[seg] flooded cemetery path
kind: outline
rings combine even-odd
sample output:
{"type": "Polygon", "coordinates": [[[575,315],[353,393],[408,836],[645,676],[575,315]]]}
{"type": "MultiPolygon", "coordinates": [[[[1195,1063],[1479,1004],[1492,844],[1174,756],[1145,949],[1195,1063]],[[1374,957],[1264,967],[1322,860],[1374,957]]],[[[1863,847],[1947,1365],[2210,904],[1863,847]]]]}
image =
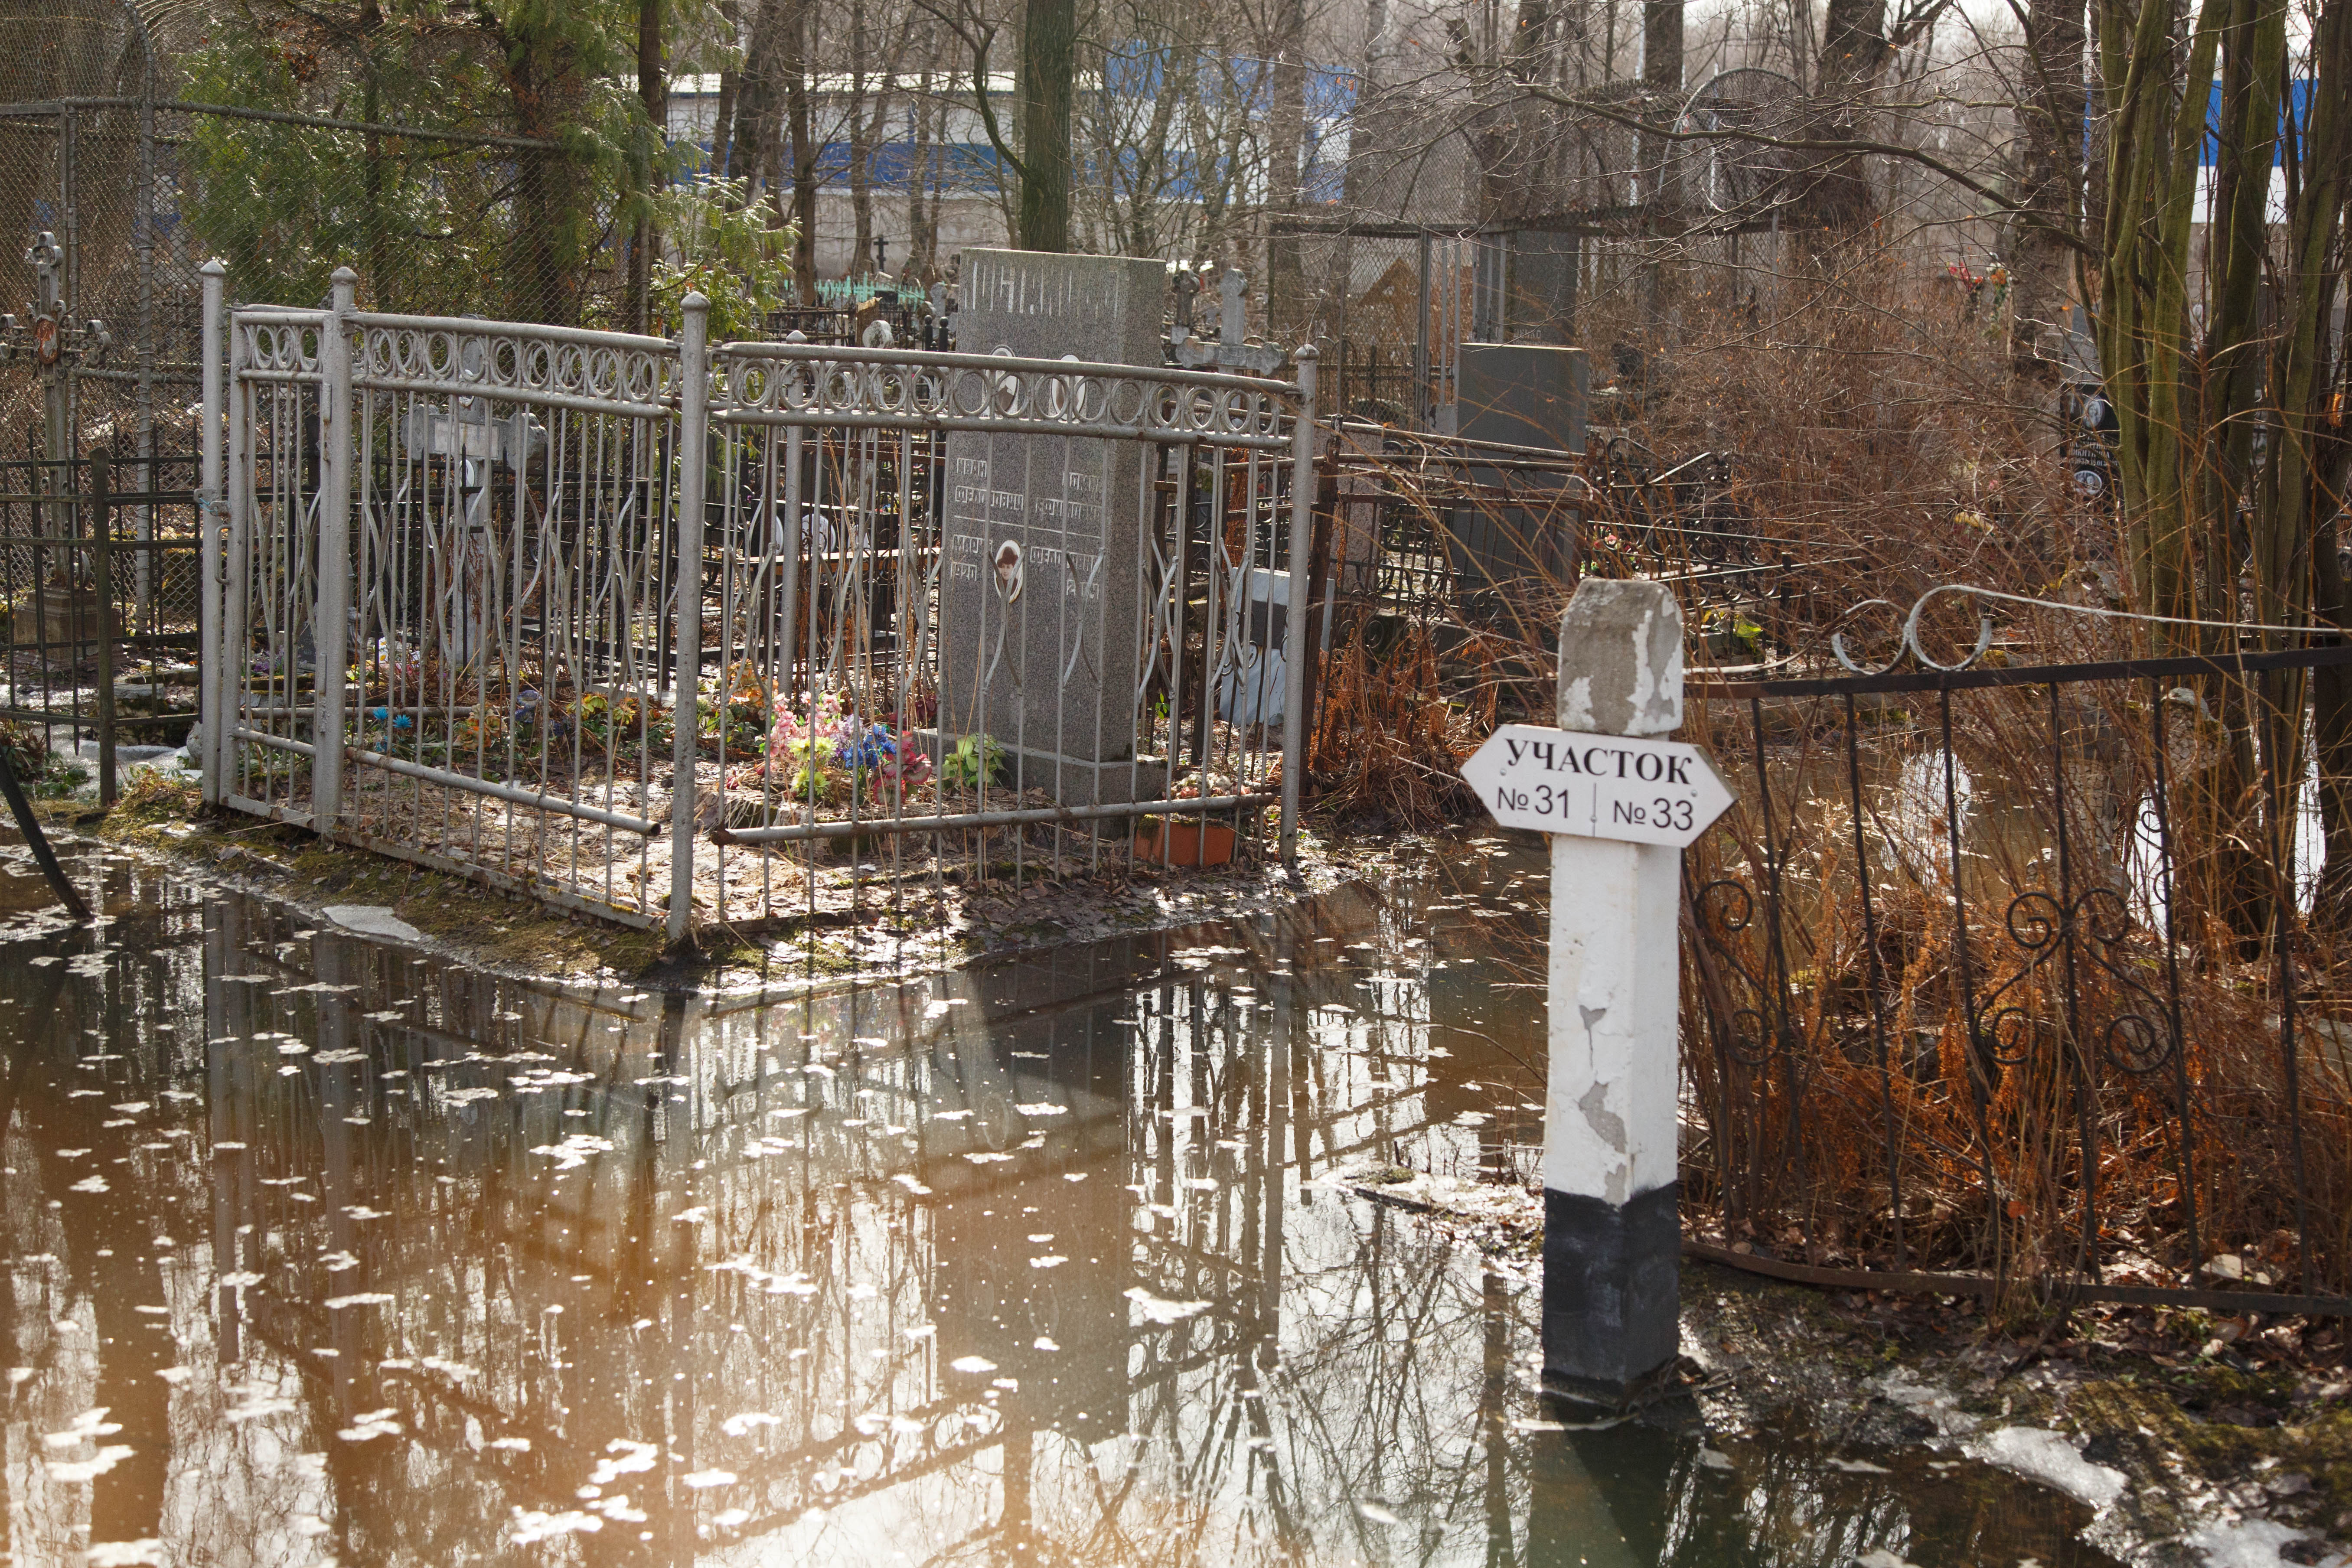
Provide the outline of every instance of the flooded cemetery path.
{"type": "Polygon", "coordinates": [[[110,917],[95,931],[63,929],[27,866],[0,868],[0,1117],[5,1143],[5,1562],[10,1564],[771,1563],[1822,1564],[2095,1565],[2079,1504],[1969,1462],[1829,1447],[1800,1430],[1711,1430],[1687,1405],[1639,1422],[1580,1426],[1538,1397],[1532,1279],[1333,1179],[1401,1164],[1462,1176],[1528,1171],[1539,1131],[1540,1002],[1489,957],[1544,884],[1536,857],[1465,844],[1471,891],[1344,889],[1281,916],[1072,949],[996,967],[778,1000],[526,984],[337,931],[85,846],[74,864],[110,917]]]}

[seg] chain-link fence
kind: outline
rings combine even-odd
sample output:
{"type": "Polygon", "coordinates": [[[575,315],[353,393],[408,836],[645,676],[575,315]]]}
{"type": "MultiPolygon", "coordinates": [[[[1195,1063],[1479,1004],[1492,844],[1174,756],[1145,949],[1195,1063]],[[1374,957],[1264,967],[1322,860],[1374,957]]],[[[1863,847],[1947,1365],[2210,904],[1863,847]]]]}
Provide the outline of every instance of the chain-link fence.
{"type": "Polygon", "coordinates": [[[142,542],[193,531],[203,263],[224,259],[231,298],[324,301],[334,268],[352,266],[362,302],[383,310],[568,323],[617,321],[645,310],[643,275],[634,294],[614,174],[544,142],[464,124],[388,124],[307,111],[341,106],[331,83],[245,57],[193,21],[114,4],[70,8],[36,0],[0,31],[0,458],[11,474],[0,509],[0,658],[9,686],[3,707],[58,752],[89,729],[88,716],[118,697],[110,670],[143,668],[137,700],[174,721],[127,740],[176,739],[194,714],[193,667],[200,585],[185,560],[135,542],[121,554],[96,548],[98,513],[81,494],[92,458],[102,452],[117,465],[120,490],[146,499],[105,511],[114,539],[142,542]],[[100,636],[100,599],[111,600],[120,643],[100,636]]]}
{"type": "Polygon", "coordinates": [[[47,417],[37,319],[50,314],[60,323],[54,370],[69,406],[64,430],[44,426],[48,447],[110,443],[127,454],[149,455],[149,433],[194,403],[199,346],[199,266],[215,256],[227,263],[231,299],[325,300],[334,268],[354,268],[362,305],[382,310],[586,325],[623,325],[644,303],[630,291],[630,238],[617,192],[626,174],[546,140],[507,134],[476,121],[492,95],[449,93],[448,123],[386,123],[310,111],[343,104],[331,79],[275,59],[246,59],[217,28],[182,39],[168,17],[151,23],[128,5],[67,8],[35,3],[0,37],[0,308],[16,313],[0,387],[0,426],[10,437],[47,417]]]}
{"type": "Polygon", "coordinates": [[[1480,241],[1472,235],[1401,230],[1394,226],[1375,226],[1360,232],[1302,234],[1297,240],[1312,335],[1323,347],[1333,407],[1345,415],[1428,429],[1453,399],[1461,343],[1480,339],[1473,321],[1475,258],[1480,241]]]}
{"type": "Polygon", "coordinates": [[[223,106],[89,97],[0,106],[0,210],[19,241],[0,251],[0,291],[19,312],[7,398],[0,412],[13,430],[42,416],[34,324],[52,295],[62,331],[56,373],[70,384],[69,430],[76,444],[140,441],[169,407],[191,403],[198,353],[198,267],[210,256],[226,260],[235,297],[323,300],[334,268],[353,266],[363,299],[383,310],[562,322],[602,320],[623,310],[621,268],[609,254],[574,255],[575,243],[544,231],[563,215],[536,213],[528,165],[562,160],[542,144],[402,127],[385,128],[223,106]],[[41,235],[54,237],[54,255],[46,259],[41,235]]]}

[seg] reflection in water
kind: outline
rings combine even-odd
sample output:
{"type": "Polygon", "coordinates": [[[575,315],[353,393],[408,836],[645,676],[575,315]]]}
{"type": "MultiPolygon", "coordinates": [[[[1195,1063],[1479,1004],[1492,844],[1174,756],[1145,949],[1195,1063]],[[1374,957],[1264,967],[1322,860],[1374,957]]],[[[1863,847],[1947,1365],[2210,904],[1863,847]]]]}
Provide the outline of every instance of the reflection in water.
{"type": "Polygon", "coordinates": [[[1368,894],[1337,894],[1285,919],[1076,950],[1016,966],[774,1002],[521,985],[323,931],[244,899],[201,896],[117,864],[110,924],[92,936],[23,921],[0,950],[0,1125],[5,1125],[6,1547],[13,1565],[118,1561],[304,1565],[327,1563],[1838,1563],[1879,1544],[1939,1563],[2086,1563],[2072,1504],[1979,1473],[1843,1474],[1782,1436],[1701,1435],[1695,1418],[1563,1431],[1533,1394],[1532,1290],[1391,1211],[1318,1184],[1337,1166],[1398,1162],[1463,1173],[1507,1168],[1515,1124],[1479,1081],[1510,1081],[1538,1036],[1455,952],[1484,928],[1429,945],[1368,894]],[[1428,1049],[1432,1017],[1476,1024],[1428,1049]]]}

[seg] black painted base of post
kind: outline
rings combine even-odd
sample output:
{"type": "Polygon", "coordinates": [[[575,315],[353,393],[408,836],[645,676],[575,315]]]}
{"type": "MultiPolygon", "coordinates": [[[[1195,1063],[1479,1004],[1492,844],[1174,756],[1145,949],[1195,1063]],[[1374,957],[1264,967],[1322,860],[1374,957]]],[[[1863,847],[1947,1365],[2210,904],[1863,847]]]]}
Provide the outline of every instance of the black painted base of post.
{"type": "Polygon", "coordinates": [[[1546,1190],[1542,1316],[1543,1385],[1548,1392],[1603,1403],[1620,1403],[1651,1374],[1672,1363],[1678,1352],[1678,1184],[1669,1184],[1617,1206],[1601,1198],[1546,1190]]]}

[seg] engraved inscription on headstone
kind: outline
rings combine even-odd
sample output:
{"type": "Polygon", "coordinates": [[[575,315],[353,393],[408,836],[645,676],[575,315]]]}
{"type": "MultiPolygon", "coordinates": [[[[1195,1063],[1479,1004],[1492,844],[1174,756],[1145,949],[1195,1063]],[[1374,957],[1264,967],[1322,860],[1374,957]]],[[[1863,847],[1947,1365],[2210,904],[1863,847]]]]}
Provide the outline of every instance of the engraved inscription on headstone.
{"type": "MultiPolygon", "coordinates": [[[[1052,789],[1062,805],[1129,799],[1145,597],[1144,446],[1094,437],[955,432],[948,439],[940,627],[940,731],[948,747],[965,735],[985,732],[1002,745],[1022,787],[1052,789]]],[[[1157,367],[1166,272],[1160,261],[969,248],[962,256],[957,329],[958,352],[1157,367]]],[[[1098,387],[1083,395],[1090,405],[1108,392],[1098,387]]]]}

